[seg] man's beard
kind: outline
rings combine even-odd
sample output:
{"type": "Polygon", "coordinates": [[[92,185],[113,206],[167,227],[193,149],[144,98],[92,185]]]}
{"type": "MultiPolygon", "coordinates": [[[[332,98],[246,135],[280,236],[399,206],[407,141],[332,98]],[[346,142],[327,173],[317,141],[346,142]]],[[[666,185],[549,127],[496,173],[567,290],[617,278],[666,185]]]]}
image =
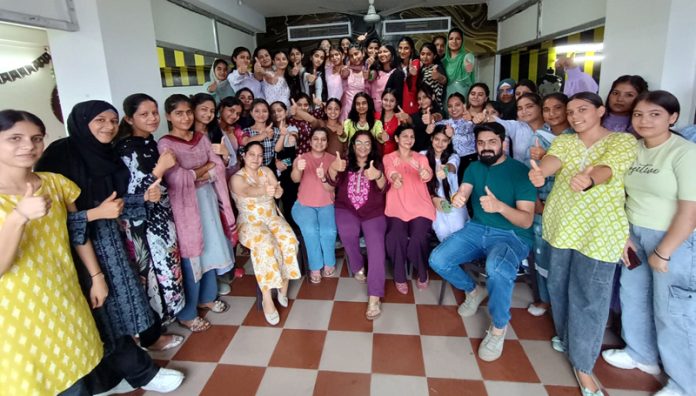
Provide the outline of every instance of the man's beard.
{"type": "Polygon", "coordinates": [[[496,153],[495,151],[491,150],[482,150],[479,154],[479,160],[484,164],[490,166],[497,162],[501,157],[503,153],[502,148],[500,151],[496,153]]]}

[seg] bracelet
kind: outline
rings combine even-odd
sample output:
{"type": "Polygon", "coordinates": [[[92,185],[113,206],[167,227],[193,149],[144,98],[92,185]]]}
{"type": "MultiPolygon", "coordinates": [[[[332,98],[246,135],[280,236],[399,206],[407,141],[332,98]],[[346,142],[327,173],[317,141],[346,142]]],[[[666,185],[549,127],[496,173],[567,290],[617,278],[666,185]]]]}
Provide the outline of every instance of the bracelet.
{"type": "Polygon", "coordinates": [[[595,187],[595,182],[594,180],[591,176],[589,177],[591,181],[591,185],[587,187],[584,190],[583,188],[583,192],[585,192],[589,190],[594,187],[595,187]]]}
{"type": "Polygon", "coordinates": [[[322,183],[326,183],[327,181],[327,179],[325,178],[321,179],[320,179],[322,183]]]}
{"type": "Polygon", "coordinates": [[[16,207],[12,209],[15,211],[27,221],[25,222],[29,222],[30,220],[30,218],[22,212],[16,207]]]}
{"type": "Polygon", "coordinates": [[[93,278],[99,275],[103,275],[103,273],[104,272],[100,271],[98,272],[93,275],[91,275],[91,278],[93,278]]]}
{"type": "Polygon", "coordinates": [[[663,257],[658,251],[656,247],[653,252],[657,257],[665,261],[669,262],[671,259],[671,257],[666,257],[668,258],[663,257]]]}

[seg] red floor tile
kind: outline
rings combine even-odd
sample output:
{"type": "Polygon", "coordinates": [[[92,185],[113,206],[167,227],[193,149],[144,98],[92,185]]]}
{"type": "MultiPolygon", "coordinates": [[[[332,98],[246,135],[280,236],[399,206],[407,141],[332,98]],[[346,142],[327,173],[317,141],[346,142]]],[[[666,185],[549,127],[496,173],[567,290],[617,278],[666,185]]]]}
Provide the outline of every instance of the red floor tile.
{"type": "Polygon", "coordinates": [[[420,335],[443,336],[457,336],[466,337],[467,335],[461,316],[457,312],[457,306],[416,305],[420,331],[420,335]]]}
{"type": "Polygon", "coordinates": [[[405,335],[381,334],[373,334],[373,341],[372,366],[372,372],[379,373],[402,375],[425,376],[425,371],[421,344],[419,336],[405,335]]]}
{"type": "Polygon", "coordinates": [[[373,322],[363,318],[367,307],[367,303],[355,302],[334,301],[333,308],[329,325],[329,330],[348,331],[373,332],[373,322]]]}
{"type": "Polygon", "coordinates": [[[662,386],[660,382],[653,376],[637,369],[627,370],[616,368],[606,363],[600,356],[597,360],[594,369],[594,373],[601,383],[605,388],[637,390],[643,391],[654,392],[658,391],[662,386]]]}
{"type": "Polygon", "coordinates": [[[326,335],[326,331],[304,330],[297,330],[285,329],[282,334],[271,357],[269,366],[284,367],[307,369],[318,369],[326,335]]]}
{"type": "Polygon", "coordinates": [[[203,362],[218,362],[237,330],[238,326],[214,325],[205,331],[200,333],[191,333],[187,338],[177,353],[174,355],[173,360],[179,360],[203,362]]]}
{"type": "Polygon", "coordinates": [[[505,340],[502,356],[498,360],[491,362],[485,362],[478,357],[478,349],[482,339],[470,339],[475,356],[484,380],[524,382],[538,383],[540,381],[534,370],[519,341],[515,340],[505,340]]]}
{"type": "Polygon", "coordinates": [[[518,338],[518,339],[531,340],[538,340],[549,341],[555,334],[555,330],[550,312],[547,311],[547,313],[539,317],[535,317],[528,313],[526,308],[511,308],[511,313],[512,317],[510,322],[518,338]]]}
{"type": "Polygon", "coordinates": [[[385,285],[385,295],[382,302],[391,303],[399,303],[414,304],[415,302],[412,285],[410,281],[408,282],[409,286],[408,294],[404,295],[400,293],[396,290],[395,284],[393,280],[387,279],[385,285]]]}
{"type": "Polygon", "coordinates": [[[332,278],[323,278],[320,284],[313,284],[310,282],[303,281],[296,299],[328,300],[333,300],[335,296],[338,283],[338,277],[332,278]]]}
{"type": "Polygon", "coordinates": [[[370,394],[370,383],[371,381],[370,374],[348,373],[343,372],[319,371],[315,385],[314,392],[314,396],[362,396],[370,394]]]}
{"type": "Polygon", "coordinates": [[[200,394],[202,396],[214,396],[230,394],[237,396],[255,395],[265,372],[265,368],[260,367],[229,365],[219,364],[214,371],[200,394]]]}
{"type": "Polygon", "coordinates": [[[486,396],[487,392],[483,381],[453,379],[435,378],[429,378],[427,379],[430,396],[486,396]]]}
{"type": "MultiPolygon", "coordinates": [[[[577,396],[579,393],[579,387],[575,386],[574,387],[564,386],[550,385],[546,385],[545,388],[549,396],[577,396]]],[[[605,395],[608,394],[604,391],[605,395]]]]}
{"type": "MultiPolygon", "coordinates": [[[[250,310],[242,324],[246,326],[263,326],[274,327],[269,324],[266,320],[262,309],[257,309],[255,304],[250,310]]],[[[276,302],[276,307],[280,315],[280,322],[276,326],[280,327],[284,326],[284,324],[293,305],[294,300],[289,300],[289,304],[287,308],[280,307],[276,302]]]]}
{"type": "Polygon", "coordinates": [[[254,275],[246,275],[241,278],[236,278],[232,281],[231,286],[231,291],[229,296],[248,296],[255,297],[257,284],[256,279],[254,275]]]}

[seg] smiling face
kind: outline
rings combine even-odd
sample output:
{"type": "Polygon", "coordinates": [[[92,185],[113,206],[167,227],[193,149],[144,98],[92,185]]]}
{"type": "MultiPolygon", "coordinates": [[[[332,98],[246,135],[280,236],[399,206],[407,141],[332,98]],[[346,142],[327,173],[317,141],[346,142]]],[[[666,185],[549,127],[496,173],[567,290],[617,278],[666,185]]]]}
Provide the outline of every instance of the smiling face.
{"type": "Polygon", "coordinates": [[[287,67],[288,65],[288,61],[287,57],[284,53],[280,52],[275,55],[274,60],[274,62],[273,60],[276,70],[280,71],[284,71],[287,67]]]}
{"type": "Polygon", "coordinates": [[[229,107],[223,107],[220,112],[220,119],[228,125],[234,125],[240,119],[242,111],[242,107],[239,105],[234,105],[229,107]]]}
{"type": "Polygon", "coordinates": [[[448,46],[451,52],[452,51],[458,51],[461,49],[462,45],[463,38],[462,37],[458,32],[451,32],[448,37],[448,46]]]}
{"type": "Polygon", "coordinates": [[[434,134],[431,139],[432,141],[432,146],[435,154],[439,156],[446,149],[449,144],[451,140],[444,132],[439,132],[434,134]]]}
{"type": "Polygon", "coordinates": [[[368,105],[367,99],[364,97],[360,96],[360,97],[355,98],[354,103],[355,108],[358,114],[361,115],[366,115],[368,111],[369,106],[368,105]]]}
{"type": "Polygon", "coordinates": [[[403,130],[400,135],[395,137],[395,139],[400,149],[410,150],[415,142],[415,134],[413,129],[408,128],[403,130]]]}
{"type": "Polygon", "coordinates": [[[251,115],[256,124],[266,124],[269,118],[269,110],[268,106],[264,103],[259,102],[254,105],[251,111],[251,115]]]}
{"type": "Polygon", "coordinates": [[[434,58],[435,54],[428,48],[424,46],[421,50],[420,55],[420,61],[423,66],[428,66],[434,63],[434,58]]]}
{"type": "Polygon", "coordinates": [[[528,98],[523,98],[517,101],[517,112],[518,120],[523,121],[529,123],[534,123],[542,120],[541,108],[538,105],[528,98]]]}
{"type": "Polygon", "coordinates": [[[368,135],[363,134],[356,136],[354,144],[354,149],[356,156],[356,158],[363,161],[367,159],[371,151],[371,141],[368,135]]]}
{"type": "Polygon", "coordinates": [[[412,48],[411,47],[408,42],[404,40],[404,41],[399,42],[398,46],[398,50],[399,58],[400,58],[402,62],[407,63],[411,58],[413,54],[412,48]]]}
{"type": "Polygon", "coordinates": [[[384,65],[389,64],[391,63],[392,59],[392,54],[386,46],[381,46],[378,51],[377,54],[377,58],[380,63],[384,65]]]}
{"type": "Polygon", "coordinates": [[[363,52],[358,48],[352,46],[349,50],[349,54],[351,65],[355,66],[359,66],[362,65],[363,60],[364,56],[363,52]]]}
{"type": "Polygon", "coordinates": [[[382,107],[383,111],[395,111],[396,105],[396,98],[393,94],[389,93],[382,95],[382,107]]]}
{"type": "Polygon", "coordinates": [[[247,68],[248,69],[250,64],[251,56],[250,52],[245,51],[241,51],[234,59],[237,68],[239,68],[243,66],[247,68]]]}
{"type": "Polygon", "coordinates": [[[338,120],[340,115],[341,109],[340,105],[334,101],[329,101],[325,108],[325,111],[328,119],[331,120],[338,120]]]}
{"type": "Polygon", "coordinates": [[[252,93],[248,91],[243,91],[239,94],[239,98],[243,105],[245,111],[250,111],[254,98],[252,93]]]}
{"type": "Polygon", "coordinates": [[[372,57],[376,56],[378,50],[380,46],[378,42],[370,42],[368,45],[366,50],[367,54],[368,57],[372,57]]]}
{"type": "Polygon", "coordinates": [[[196,106],[194,110],[194,120],[207,126],[214,118],[215,116],[215,103],[211,101],[204,101],[196,106]]]}
{"type": "Polygon", "coordinates": [[[303,56],[302,52],[298,49],[296,48],[292,48],[289,54],[290,62],[294,65],[298,64],[302,62],[303,56]]]}
{"type": "Polygon", "coordinates": [[[322,153],[326,150],[328,139],[327,134],[322,129],[313,133],[310,141],[310,145],[313,152],[318,153],[322,153]]]}
{"type": "Polygon", "coordinates": [[[323,65],[325,59],[325,55],[324,51],[315,51],[312,56],[311,60],[315,70],[316,70],[323,65]]]}
{"type": "Polygon", "coordinates": [[[578,133],[582,133],[591,129],[600,124],[602,116],[604,115],[605,110],[604,106],[597,108],[591,103],[580,99],[574,99],[569,102],[567,106],[566,112],[569,124],[578,133]]]}
{"type": "Polygon", "coordinates": [[[309,102],[306,97],[302,97],[298,99],[295,102],[299,109],[300,109],[306,112],[309,111],[309,102]]]}
{"type": "Polygon", "coordinates": [[[259,169],[262,164],[264,159],[263,156],[263,150],[261,146],[255,144],[250,147],[246,151],[243,156],[245,168],[249,168],[250,170],[255,171],[259,169]]]}
{"type": "Polygon", "coordinates": [[[425,110],[431,107],[432,107],[432,99],[423,91],[418,91],[417,95],[417,99],[418,103],[420,109],[425,110]]]}
{"type": "Polygon", "coordinates": [[[562,125],[567,124],[566,109],[566,105],[562,102],[554,98],[548,98],[543,102],[543,106],[542,111],[545,124],[546,123],[552,128],[562,125]]]}
{"type": "Polygon", "coordinates": [[[630,112],[638,93],[634,87],[629,83],[618,83],[610,93],[608,100],[608,107],[613,114],[622,115],[626,115],[630,112]]]}
{"type": "Polygon", "coordinates": [[[92,134],[100,143],[107,144],[111,143],[117,134],[118,126],[118,118],[117,114],[110,110],[106,110],[95,117],[88,124],[89,129],[92,134]]]}
{"type": "Polygon", "coordinates": [[[19,121],[10,128],[4,131],[0,132],[0,164],[4,166],[28,169],[32,167],[40,157],[44,149],[44,135],[38,126],[28,121],[19,121]]]}
{"type": "Polygon", "coordinates": [[[468,100],[471,107],[482,108],[488,100],[488,98],[483,88],[479,86],[475,86],[477,87],[472,88],[469,94],[468,100]]]}
{"type": "Polygon", "coordinates": [[[465,108],[464,104],[459,97],[453,96],[448,99],[447,105],[448,109],[448,113],[452,119],[459,119],[463,116],[465,108]]]}
{"type": "Polygon", "coordinates": [[[665,108],[644,100],[635,105],[632,115],[632,125],[636,132],[642,137],[648,139],[664,136],[668,137],[671,133],[669,128],[678,120],[679,113],[669,114],[665,108]]]}
{"type": "Polygon", "coordinates": [[[265,68],[270,68],[272,65],[273,61],[270,54],[267,50],[263,49],[260,49],[257,54],[257,59],[258,57],[261,66],[265,68]]]}
{"type": "Polygon", "coordinates": [[[184,102],[179,102],[174,109],[170,113],[166,115],[167,120],[172,124],[172,128],[181,131],[189,131],[194,121],[193,111],[188,103],[184,102]]]}
{"type": "Polygon", "coordinates": [[[502,157],[503,153],[502,141],[500,136],[490,131],[482,131],[477,135],[476,142],[476,146],[480,161],[488,165],[491,165],[495,163],[502,157]]]}
{"type": "Polygon", "coordinates": [[[138,132],[146,134],[150,134],[156,131],[160,123],[160,117],[157,106],[153,101],[146,100],[141,102],[132,117],[125,117],[127,122],[131,125],[135,132],[138,132]]]}
{"type": "Polygon", "coordinates": [[[520,85],[515,88],[515,98],[518,99],[525,93],[531,93],[532,91],[530,88],[524,85],[520,85]]]}
{"type": "Polygon", "coordinates": [[[287,115],[287,111],[281,106],[283,105],[276,103],[271,106],[271,111],[273,115],[273,119],[275,122],[279,122],[282,120],[286,119],[287,115]]]}
{"type": "Polygon", "coordinates": [[[435,45],[437,52],[440,57],[443,57],[445,53],[445,45],[446,43],[444,38],[440,37],[436,39],[435,39],[433,43],[435,45]]]}
{"type": "Polygon", "coordinates": [[[343,63],[343,55],[338,49],[332,48],[330,51],[329,57],[329,61],[330,61],[332,65],[337,66],[343,63]]]}
{"type": "Polygon", "coordinates": [[[215,67],[214,71],[215,75],[218,80],[224,80],[227,78],[228,72],[228,66],[227,64],[223,62],[219,62],[215,67]]]}

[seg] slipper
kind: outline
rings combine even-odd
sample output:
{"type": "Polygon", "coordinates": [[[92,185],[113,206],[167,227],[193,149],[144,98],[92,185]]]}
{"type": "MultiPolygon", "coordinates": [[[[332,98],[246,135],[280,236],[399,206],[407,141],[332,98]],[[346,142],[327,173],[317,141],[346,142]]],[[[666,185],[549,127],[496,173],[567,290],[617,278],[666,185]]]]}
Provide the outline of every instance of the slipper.
{"type": "Polygon", "coordinates": [[[311,271],[310,272],[309,279],[311,283],[317,284],[321,282],[321,277],[322,279],[321,272],[322,271],[317,270],[313,270],[311,271]]]}
{"type": "Polygon", "coordinates": [[[367,320],[373,320],[377,318],[381,315],[381,303],[378,299],[378,301],[372,303],[368,302],[368,306],[365,315],[367,320]]]}
{"type": "Polygon", "coordinates": [[[330,278],[330,277],[334,277],[336,272],[335,271],[335,266],[324,266],[323,269],[323,277],[330,278]]]}
{"type": "Polygon", "coordinates": [[[205,319],[200,317],[197,317],[191,321],[187,324],[180,320],[178,321],[180,325],[184,327],[190,331],[194,333],[202,332],[208,330],[212,326],[210,322],[205,319]]]}
{"type": "Polygon", "coordinates": [[[580,387],[581,393],[584,396],[604,396],[604,394],[601,389],[594,375],[590,375],[594,384],[597,388],[597,391],[593,392],[590,390],[582,386],[582,384],[577,373],[577,370],[573,368],[573,370],[578,386],[580,387]]]}
{"type": "Polygon", "coordinates": [[[202,309],[209,309],[211,312],[216,313],[222,313],[226,312],[229,308],[229,305],[225,302],[221,300],[216,300],[212,302],[212,306],[210,305],[199,305],[198,307],[202,309]]]}
{"type": "Polygon", "coordinates": [[[177,347],[182,344],[185,338],[183,336],[175,334],[164,334],[161,336],[171,336],[170,341],[161,348],[157,348],[147,347],[142,349],[152,352],[161,352],[176,348],[177,347]]]}
{"type": "Polygon", "coordinates": [[[366,279],[367,279],[364,268],[363,268],[354,274],[354,279],[360,283],[366,283],[366,279]]]}

